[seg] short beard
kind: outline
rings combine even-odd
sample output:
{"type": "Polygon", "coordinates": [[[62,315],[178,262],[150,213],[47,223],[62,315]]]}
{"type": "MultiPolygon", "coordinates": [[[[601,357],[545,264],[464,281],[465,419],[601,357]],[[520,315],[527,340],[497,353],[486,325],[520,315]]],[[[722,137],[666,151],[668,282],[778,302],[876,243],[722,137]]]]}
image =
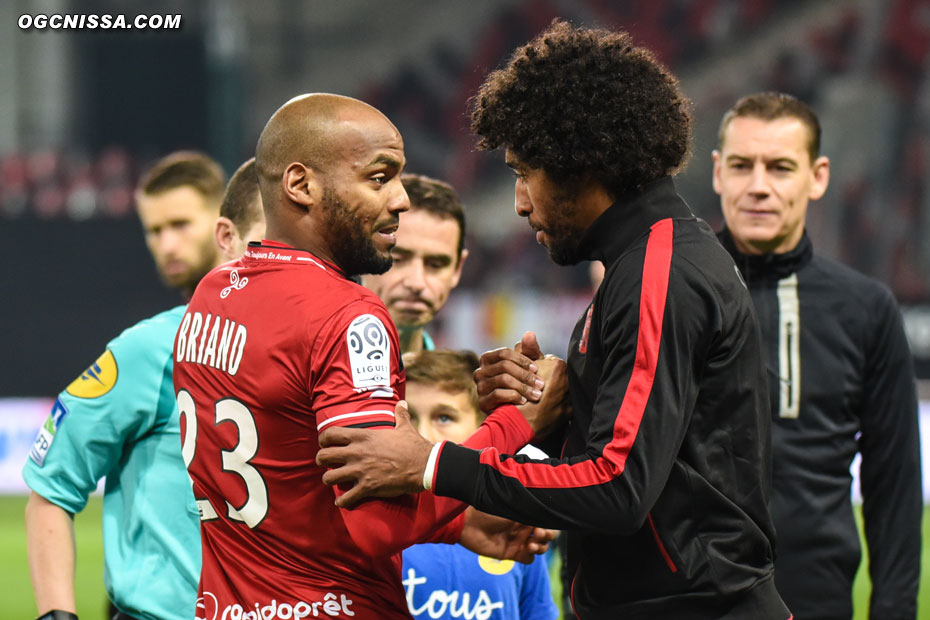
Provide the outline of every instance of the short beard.
{"type": "Polygon", "coordinates": [[[575,224],[578,214],[578,207],[575,200],[579,190],[578,181],[564,181],[565,186],[554,199],[558,206],[551,217],[549,224],[544,230],[550,244],[547,249],[552,261],[561,266],[575,265],[585,258],[581,254],[581,243],[586,231],[575,224]]]}
{"type": "Polygon", "coordinates": [[[322,207],[326,214],[327,234],[331,236],[331,249],[335,263],[342,269],[346,276],[355,276],[363,274],[383,274],[393,265],[392,255],[383,256],[379,253],[370,235],[365,232],[361,223],[357,216],[349,210],[347,206],[337,198],[333,189],[327,186],[323,188],[322,207]]]}
{"type": "Polygon", "coordinates": [[[208,273],[220,262],[220,255],[212,234],[201,241],[197,249],[197,264],[192,265],[187,273],[179,276],[175,281],[165,275],[160,273],[162,281],[169,287],[177,289],[187,298],[191,296],[201,280],[208,273]]]}
{"type": "Polygon", "coordinates": [[[577,229],[563,229],[560,230],[561,236],[557,239],[549,235],[551,246],[547,249],[552,261],[561,266],[566,266],[578,264],[583,259],[580,251],[581,239],[585,232],[577,229]]]}

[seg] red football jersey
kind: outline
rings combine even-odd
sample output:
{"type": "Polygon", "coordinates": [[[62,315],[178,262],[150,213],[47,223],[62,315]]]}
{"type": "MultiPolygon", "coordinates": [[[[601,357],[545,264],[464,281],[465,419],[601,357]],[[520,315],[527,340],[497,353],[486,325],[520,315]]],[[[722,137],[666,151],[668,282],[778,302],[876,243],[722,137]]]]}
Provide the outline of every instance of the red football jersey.
{"type": "Polygon", "coordinates": [[[372,500],[349,512],[334,507],[335,491],[321,482],[322,469],[315,464],[319,432],[329,425],[394,427],[394,404],[403,397],[404,383],[397,332],[379,297],[346,278],[337,267],[304,251],[268,241],[250,247],[243,259],[216,268],[201,281],[184,316],[175,341],[174,382],[182,423],[182,448],[202,517],[203,563],[197,617],[208,620],[234,618],[303,618],[307,617],[408,618],[397,551],[427,536],[444,536],[434,519],[442,499],[426,493],[389,500],[372,500]]]}

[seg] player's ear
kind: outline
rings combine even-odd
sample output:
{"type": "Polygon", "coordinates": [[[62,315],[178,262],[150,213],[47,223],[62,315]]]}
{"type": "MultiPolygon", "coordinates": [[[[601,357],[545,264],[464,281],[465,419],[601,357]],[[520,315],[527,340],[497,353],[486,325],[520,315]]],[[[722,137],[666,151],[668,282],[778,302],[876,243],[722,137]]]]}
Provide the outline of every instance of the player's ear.
{"type": "Polygon", "coordinates": [[[216,221],[214,234],[216,245],[225,256],[230,256],[237,236],[235,224],[228,217],[220,216],[216,221]]]}
{"type": "Polygon", "coordinates": [[[456,287],[460,280],[464,264],[469,254],[468,250],[463,248],[460,255],[458,262],[455,269],[455,273],[453,277],[452,288],[456,287]]]}
{"type": "Polygon", "coordinates": [[[718,195],[722,194],[721,168],[722,164],[720,151],[716,149],[712,151],[713,164],[712,181],[713,189],[718,195]]]}
{"type": "Polygon", "coordinates": [[[812,168],[812,177],[811,190],[809,196],[809,200],[818,200],[823,196],[829,183],[830,171],[830,164],[829,159],[825,156],[820,156],[814,162],[812,168]]]}
{"type": "Polygon", "coordinates": [[[320,181],[319,173],[311,168],[299,162],[293,162],[285,169],[282,179],[282,185],[285,195],[294,203],[308,210],[314,205],[319,203],[322,193],[322,187],[320,181]]]}

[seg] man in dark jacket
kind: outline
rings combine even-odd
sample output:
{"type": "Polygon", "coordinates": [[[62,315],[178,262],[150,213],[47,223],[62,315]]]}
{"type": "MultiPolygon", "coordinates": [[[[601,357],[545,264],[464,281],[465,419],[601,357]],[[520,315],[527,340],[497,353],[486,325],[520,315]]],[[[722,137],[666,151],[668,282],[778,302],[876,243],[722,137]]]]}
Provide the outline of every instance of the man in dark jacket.
{"type": "MultiPolygon", "coordinates": [[[[483,148],[503,148],[515,176],[516,212],[526,219],[556,264],[598,259],[606,264],[606,275],[591,305],[575,326],[567,355],[573,418],[564,438],[562,458],[536,461],[488,449],[480,453],[445,441],[431,445],[402,420],[394,432],[325,432],[318,461],[336,468],[323,476],[327,483],[356,482],[339,502],[349,504],[364,496],[423,490],[463,500],[484,511],[568,531],[574,610],[580,618],[770,619],[787,620],[790,615],[773,586],[773,530],[767,507],[770,482],[770,421],[757,326],[748,293],[732,261],[706,224],[695,217],[677,194],[671,176],[684,162],[690,139],[689,105],[673,76],[645,49],[635,47],[627,33],[580,29],[559,21],[515,53],[507,67],[490,75],[476,97],[472,123],[483,148]]],[[[503,349],[485,354],[476,376],[483,406],[548,398],[547,387],[536,380],[534,360],[540,356],[535,337],[527,336],[518,351],[503,349]]]]}
{"type": "Polygon", "coordinates": [[[922,505],[918,422],[912,361],[897,304],[888,288],[842,265],[815,254],[804,226],[808,203],[823,196],[829,180],[829,159],[819,154],[820,128],[816,115],[806,104],[786,94],[762,93],[740,99],[724,116],[714,157],[713,185],[720,197],[726,225],[719,238],[736,261],[749,287],[762,330],[773,414],[773,493],[771,507],[777,533],[776,585],[798,620],[850,619],[852,615],[852,585],[860,560],[859,541],[850,498],[850,465],[857,452],[861,452],[861,491],[873,589],[869,616],[874,619],[915,619],[918,588],[922,505]]]}

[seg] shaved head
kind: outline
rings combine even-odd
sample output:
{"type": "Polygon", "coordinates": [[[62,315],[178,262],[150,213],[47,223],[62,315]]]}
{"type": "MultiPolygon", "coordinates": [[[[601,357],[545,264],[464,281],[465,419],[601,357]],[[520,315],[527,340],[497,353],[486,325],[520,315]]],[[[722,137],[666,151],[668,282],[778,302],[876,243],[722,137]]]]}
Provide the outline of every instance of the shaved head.
{"type": "Polygon", "coordinates": [[[315,171],[324,173],[328,171],[328,163],[343,147],[343,134],[351,130],[347,123],[372,116],[391,122],[375,108],[357,99],[328,93],[312,93],[298,96],[290,100],[278,109],[268,121],[260,136],[257,146],[255,159],[264,205],[275,204],[282,176],[289,165],[294,162],[299,162],[315,171]]]}
{"type": "Polygon", "coordinates": [[[375,108],[357,99],[333,94],[316,93],[295,97],[279,108],[268,121],[258,141],[255,162],[267,225],[267,237],[311,252],[338,265],[346,274],[381,273],[389,267],[398,214],[410,205],[399,178],[405,163],[402,137],[390,120],[375,108]]]}

